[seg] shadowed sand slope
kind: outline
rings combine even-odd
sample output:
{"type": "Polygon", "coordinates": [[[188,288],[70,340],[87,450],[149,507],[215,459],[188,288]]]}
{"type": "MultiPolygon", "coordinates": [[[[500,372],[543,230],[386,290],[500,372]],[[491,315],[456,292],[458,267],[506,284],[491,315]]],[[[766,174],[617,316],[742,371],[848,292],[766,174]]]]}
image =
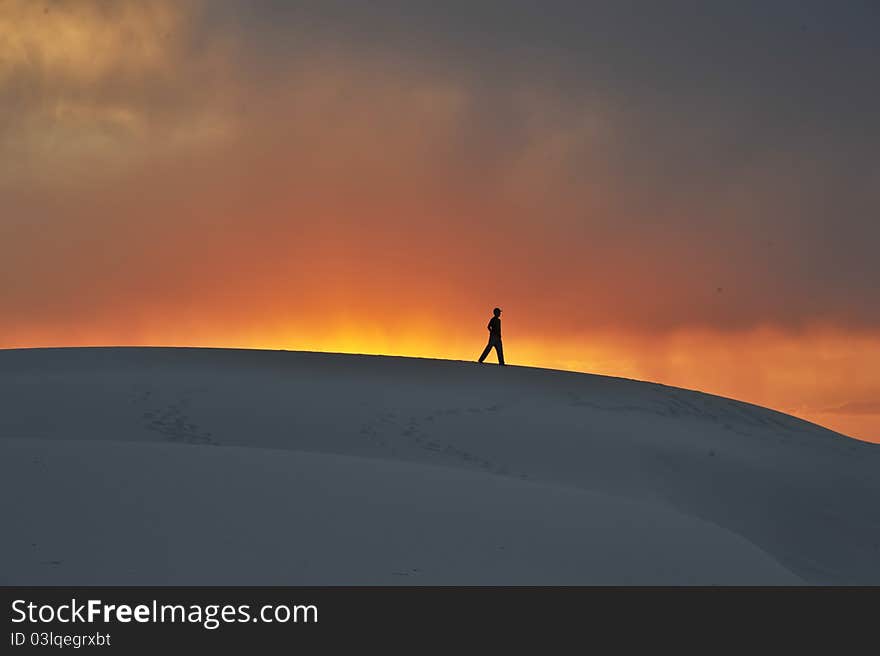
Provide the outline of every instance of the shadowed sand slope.
{"type": "Polygon", "coordinates": [[[727,399],[649,383],[548,370],[417,359],[271,351],[147,348],[0,350],[0,514],[8,536],[0,547],[0,583],[39,584],[680,584],[880,584],[880,449],[771,410],[727,399]]]}

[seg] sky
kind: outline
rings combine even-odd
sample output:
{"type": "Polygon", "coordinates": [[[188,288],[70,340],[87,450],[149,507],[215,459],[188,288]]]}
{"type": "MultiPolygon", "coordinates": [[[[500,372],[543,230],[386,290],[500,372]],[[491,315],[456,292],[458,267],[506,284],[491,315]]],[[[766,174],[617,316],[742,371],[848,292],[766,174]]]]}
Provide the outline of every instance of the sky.
{"type": "Polygon", "coordinates": [[[638,378],[729,396],[794,414],[858,438],[880,442],[880,215],[880,84],[880,8],[874,0],[697,2],[372,1],[0,1],[0,348],[88,345],[192,345],[374,353],[474,360],[483,348],[492,307],[502,306],[507,362],[638,378]]]}

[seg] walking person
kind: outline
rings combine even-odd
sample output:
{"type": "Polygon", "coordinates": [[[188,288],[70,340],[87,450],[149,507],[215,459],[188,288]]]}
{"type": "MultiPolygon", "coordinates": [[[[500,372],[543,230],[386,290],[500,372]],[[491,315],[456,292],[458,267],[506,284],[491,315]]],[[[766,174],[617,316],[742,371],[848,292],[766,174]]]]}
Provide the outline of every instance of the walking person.
{"type": "Polygon", "coordinates": [[[493,316],[489,321],[487,328],[489,332],[489,337],[488,344],[477,361],[481,364],[494,346],[496,351],[499,365],[505,365],[503,351],[501,332],[501,317],[502,310],[496,307],[493,311],[493,316]]]}

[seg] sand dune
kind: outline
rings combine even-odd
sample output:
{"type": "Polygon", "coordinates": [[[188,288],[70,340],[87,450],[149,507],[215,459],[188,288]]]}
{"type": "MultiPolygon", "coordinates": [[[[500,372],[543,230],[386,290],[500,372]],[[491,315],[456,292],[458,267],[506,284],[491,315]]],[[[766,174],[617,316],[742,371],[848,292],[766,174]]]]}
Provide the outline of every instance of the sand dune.
{"type": "Polygon", "coordinates": [[[0,350],[0,513],[6,537],[0,546],[0,584],[880,584],[880,447],[853,440],[792,417],[741,402],[649,383],[538,369],[416,359],[270,351],[146,348],[0,350]]]}

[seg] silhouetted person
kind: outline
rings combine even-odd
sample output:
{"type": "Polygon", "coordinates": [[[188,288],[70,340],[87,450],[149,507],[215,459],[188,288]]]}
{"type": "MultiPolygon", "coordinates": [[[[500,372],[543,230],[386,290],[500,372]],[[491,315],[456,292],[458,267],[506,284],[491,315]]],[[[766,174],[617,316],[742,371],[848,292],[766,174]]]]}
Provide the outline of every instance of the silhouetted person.
{"type": "Polygon", "coordinates": [[[479,358],[478,362],[482,363],[494,346],[497,354],[499,365],[505,365],[504,359],[501,332],[501,321],[500,316],[503,311],[499,308],[494,308],[493,312],[493,316],[490,320],[487,327],[489,334],[488,344],[479,358]]]}

